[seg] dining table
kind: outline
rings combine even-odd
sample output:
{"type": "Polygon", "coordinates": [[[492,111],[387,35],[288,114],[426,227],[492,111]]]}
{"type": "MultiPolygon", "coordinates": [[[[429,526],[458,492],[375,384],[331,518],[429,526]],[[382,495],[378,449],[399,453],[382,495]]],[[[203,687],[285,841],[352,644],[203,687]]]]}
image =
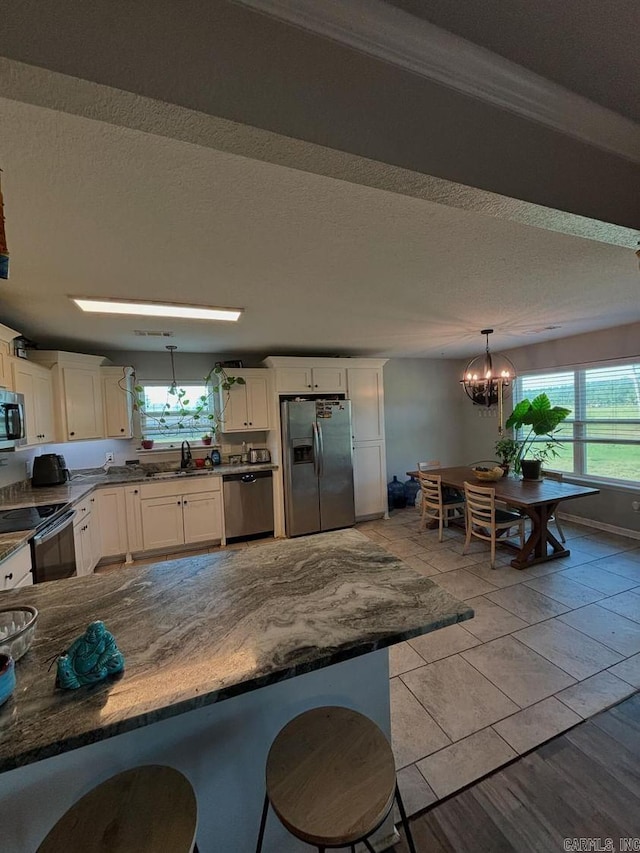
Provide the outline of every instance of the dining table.
{"type": "MultiPolygon", "coordinates": [[[[451,487],[463,492],[465,482],[475,486],[492,487],[495,491],[495,500],[517,509],[531,520],[530,530],[521,548],[506,539],[502,542],[518,551],[510,564],[517,569],[524,569],[534,564],[569,556],[571,551],[549,530],[549,523],[561,502],[598,494],[598,489],[553,479],[528,480],[515,476],[505,476],[495,481],[481,480],[475,476],[473,469],[467,466],[437,468],[424,473],[439,474],[443,486],[451,487]]],[[[418,471],[406,471],[407,475],[418,478],[418,471]]]]}

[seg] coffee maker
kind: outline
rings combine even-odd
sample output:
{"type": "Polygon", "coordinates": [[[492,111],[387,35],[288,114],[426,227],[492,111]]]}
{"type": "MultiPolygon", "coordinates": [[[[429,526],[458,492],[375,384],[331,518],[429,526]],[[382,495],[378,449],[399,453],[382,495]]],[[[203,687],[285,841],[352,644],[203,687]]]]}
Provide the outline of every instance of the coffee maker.
{"type": "Polygon", "coordinates": [[[34,487],[45,486],[63,485],[70,478],[69,471],[64,456],[57,454],[43,454],[34,458],[33,465],[31,483],[34,487]]]}

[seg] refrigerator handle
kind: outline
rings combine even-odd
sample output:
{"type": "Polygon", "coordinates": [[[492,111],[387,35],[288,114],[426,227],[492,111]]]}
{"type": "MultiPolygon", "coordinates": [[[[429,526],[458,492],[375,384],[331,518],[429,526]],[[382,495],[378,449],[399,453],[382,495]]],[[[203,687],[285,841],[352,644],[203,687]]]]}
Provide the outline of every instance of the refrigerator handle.
{"type": "Polygon", "coordinates": [[[320,451],[318,430],[318,426],[316,422],[312,422],[313,442],[313,453],[314,457],[313,461],[314,467],[314,474],[319,477],[320,469],[320,451]]]}
{"type": "Polygon", "coordinates": [[[323,476],[324,470],[324,453],[323,436],[322,429],[320,424],[316,424],[317,433],[318,437],[319,453],[319,477],[323,476]]]}

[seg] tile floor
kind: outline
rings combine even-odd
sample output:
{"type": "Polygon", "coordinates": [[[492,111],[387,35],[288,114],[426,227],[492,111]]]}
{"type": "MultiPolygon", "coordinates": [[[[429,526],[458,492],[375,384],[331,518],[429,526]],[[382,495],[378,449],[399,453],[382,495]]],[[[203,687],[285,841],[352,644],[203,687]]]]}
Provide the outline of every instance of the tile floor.
{"type": "Polygon", "coordinates": [[[417,812],[640,689],[640,540],[617,536],[580,525],[563,524],[572,556],[518,571],[510,567],[511,551],[499,547],[496,571],[490,568],[484,543],[474,542],[468,555],[462,556],[463,534],[457,527],[446,530],[444,543],[438,543],[437,531],[419,531],[419,516],[413,508],[394,512],[390,519],[359,524],[361,532],[474,608],[475,618],[390,648],[392,737],[400,785],[409,814],[417,812]]]}

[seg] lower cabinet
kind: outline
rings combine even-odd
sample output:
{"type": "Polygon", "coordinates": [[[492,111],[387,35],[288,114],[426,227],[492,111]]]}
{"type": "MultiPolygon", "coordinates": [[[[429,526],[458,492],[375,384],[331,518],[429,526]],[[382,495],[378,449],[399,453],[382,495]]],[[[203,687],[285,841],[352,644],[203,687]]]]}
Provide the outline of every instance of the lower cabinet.
{"type": "Polygon", "coordinates": [[[118,556],[126,554],[128,547],[126,497],[123,487],[107,489],[100,489],[95,493],[97,498],[100,523],[99,527],[100,539],[100,557],[118,556]]]}
{"type": "Polygon", "coordinates": [[[354,487],[355,516],[357,520],[372,516],[379,516],[387,512],[386,488],[386,467],[385,448],[383,442],[355,442],[353,450],[354,487]]]}
{"type": "Polygon", "coordinates": [[[99,551],[96,551],[96,540],[94,522],[90,513],[79,520],[74,526],[74,538],[77,576],[91,575],[100,557],[99,551]]]}
{"type": "Polygon", "coordinates": [[[25,545],[0,563],[0,591],[12,589],[33,584],[32,567],[31,550],[29,545],[25,545]]]}
{"type": "Polygon", "coordinates": [[[193,494],[184,494],[141,499],[143,545],[144,550],[162,549],[185,544],[193,544],[222,538],[221,495],[220,490],[193,494]]]}
{"type": "Polygon", "coordinates": [[[124,496],[126,513],[126,534],[128,545],[128,554],[135,553],[143,550],[142,521],[140,493],[140,489],[138,485],[133,485],[122,488],[124,496]]]}

